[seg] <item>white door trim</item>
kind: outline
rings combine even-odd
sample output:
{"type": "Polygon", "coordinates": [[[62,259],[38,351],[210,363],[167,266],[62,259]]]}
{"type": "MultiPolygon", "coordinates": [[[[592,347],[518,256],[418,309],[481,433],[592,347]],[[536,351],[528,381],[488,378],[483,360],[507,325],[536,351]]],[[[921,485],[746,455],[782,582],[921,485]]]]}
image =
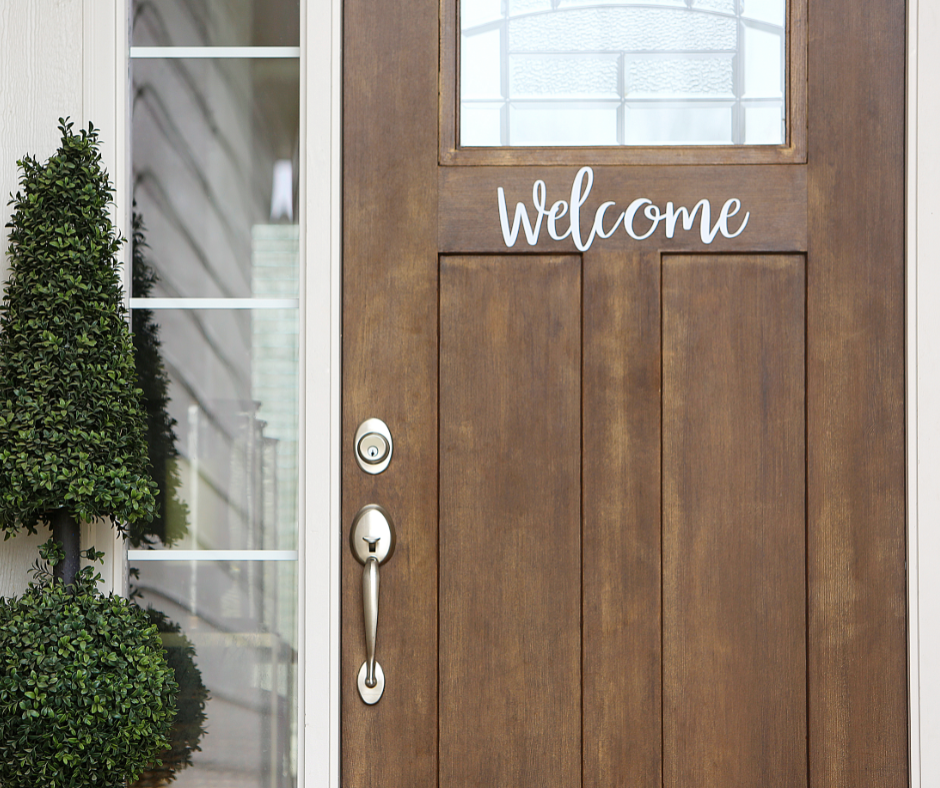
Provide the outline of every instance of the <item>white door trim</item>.
{"type": "Polygon", "coordinates": [[[342,0],[306,0],[301,11],[301,136],[305,143],[305,159],[302,163],[301,214],[306,220],[301,229],[301,247],[304,252],[301,313],[307,327],[301,332],[302,386],[305,446],[301,456],[303,478],[301,508],[305,515],[300,538],[303,572],[299,620],[304,622],[299,671],[302,696],[301,738],[299,771],[307,788],[340,788],[339,650],[340,614],[340,557],[342,526],[340,521],[341,367],[341,108],[342,0]]]}
{"type": "Polygon", "coordinates": [[[940,246],[940,150],[936,131],[940,122],[940,95],[935,88],[940,78],[940,7],[932,0],[909,0],[908,40],[907,217],[907,403],[909,664],[911,785],[917,788],[940,784],[940,658],[940,460],[940,268],[937,263],[940,246]]]}

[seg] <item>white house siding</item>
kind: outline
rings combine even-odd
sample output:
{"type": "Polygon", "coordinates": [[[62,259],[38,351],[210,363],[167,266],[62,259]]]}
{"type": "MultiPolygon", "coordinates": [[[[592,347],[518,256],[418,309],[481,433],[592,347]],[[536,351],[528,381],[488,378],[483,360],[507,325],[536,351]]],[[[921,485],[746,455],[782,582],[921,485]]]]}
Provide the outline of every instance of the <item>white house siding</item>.
{"type": "MultiPolygon", "coordinates": [[[[8,272],[6,224],[10,218],[9,194],[16,191],[19,175],[16,161],[27,153],[44,160],[57,149],[60,136],[57,127],[59,117],[70,116],[77,124],[83,121],[83,4],[81,0],[1,0],[0,5],[0,225],[3,229],[2,254],[0,258],[0,273],[5,281],[8,272]]],[[[27,571],[37,556],[36,549],[44,538],[25,535],[0,544],[0,595],[8,596],[22,590],[28,580],[27,571]]]]}

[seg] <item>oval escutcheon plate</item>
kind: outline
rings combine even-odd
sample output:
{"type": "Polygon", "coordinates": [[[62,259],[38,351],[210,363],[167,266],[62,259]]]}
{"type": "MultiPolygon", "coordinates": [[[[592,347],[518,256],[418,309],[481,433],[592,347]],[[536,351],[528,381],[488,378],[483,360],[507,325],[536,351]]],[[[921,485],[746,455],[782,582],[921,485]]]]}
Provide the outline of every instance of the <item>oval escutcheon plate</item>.
{"type": "Polygon", "coordinates": [[[363,662],[359,672],[357,682],[360,695],[363,701],[369,705],[375,705],[381,698],[385,688],[385,679],[384,672],[380,664],[376,661],[375,668],[375,677],[376,681],[375,686],[370,688],[366,685],[367,663],[363,662]]]}

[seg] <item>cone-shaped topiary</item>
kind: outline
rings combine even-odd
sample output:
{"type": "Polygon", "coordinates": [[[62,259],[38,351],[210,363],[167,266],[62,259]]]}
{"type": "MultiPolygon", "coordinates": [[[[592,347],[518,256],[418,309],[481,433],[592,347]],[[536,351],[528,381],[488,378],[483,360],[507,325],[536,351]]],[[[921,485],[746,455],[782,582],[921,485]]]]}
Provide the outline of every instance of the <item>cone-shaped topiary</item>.
{"type": "MultiPolygon", "coordinates": [[[[127,779],[133,780],[146,768],[159,763],[159,757],[170,745],[169,734],[174,716],[177,687],[173,669],[167,663],[160,636],[145,611],[126,599],[97,592],[98,577],[90,566],[80,570],[71,586],[51,580],[48,570],[37,564],[36,579],[21,598],[0,601],[0,786],[8,788],[124,788],[127,779]]],[[[50,540],[40,549],[44,559],[54,563],[63,557],[59,546],[50,540]]],[[[104,555],[90,550],[85,556],[94,561],[104,555]]]]}
{"type": "Polygon", "coordinates": [[[101,165],[97,133],[91,126],[75,135],[69,122],[60,119],[61,147],[45,164],[27,155],[18,163],[23,171],[10,224],[10,275],[0,313],[0,527],[8,537],[23,527],[33,532],[38,522],[49,522],[60,512],[86,522],[107,515],[116,527],[153,517],[155,484],[149,476],[145,430],[116,258],[121,242],[108,214],[112,191],[101,165]]]}

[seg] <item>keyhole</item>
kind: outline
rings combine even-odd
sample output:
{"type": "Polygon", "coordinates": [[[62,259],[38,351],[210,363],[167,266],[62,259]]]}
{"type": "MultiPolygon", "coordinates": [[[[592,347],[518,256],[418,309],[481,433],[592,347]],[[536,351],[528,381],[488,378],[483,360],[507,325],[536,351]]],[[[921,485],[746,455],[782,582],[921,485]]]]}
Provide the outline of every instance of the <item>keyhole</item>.
{"type": "Polygon", "coordinates": [[[372,465],[376,465],[380,463],[385,459],[389,452],[389,443],[384,437],[376,433],[370,433],[363,437],[358,444],[357,448],[359,456],[363,462],[372,465]]]}

